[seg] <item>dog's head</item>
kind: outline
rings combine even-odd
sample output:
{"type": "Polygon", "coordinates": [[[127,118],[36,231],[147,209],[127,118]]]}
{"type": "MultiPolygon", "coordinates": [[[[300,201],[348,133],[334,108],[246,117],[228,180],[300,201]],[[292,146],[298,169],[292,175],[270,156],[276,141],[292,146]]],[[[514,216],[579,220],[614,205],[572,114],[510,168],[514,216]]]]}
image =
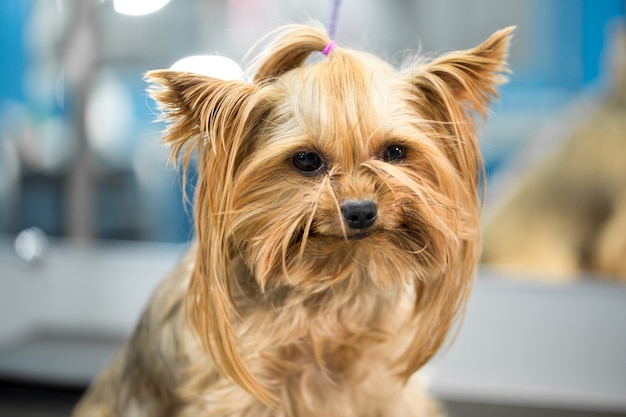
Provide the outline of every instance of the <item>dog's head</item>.
{"type": "Polygon", "coordinates": [[[228,267],[233,256],[241,256],[262,291],[270,292],[281,287],[314,294],[336,287],[388,291],[412,288],[415,292],[414,341],[404,356],[407,377],[435,354],[463,306],[472,282],[477,255],[479,192],[482,164],[476,136],[476,118],[484,118],[501,78],[511,28],[500,31],[474,49],[450,53],[399,71],[372,55],[337,47],[317,63],[305,63],[311,54],[318,53],[331,41],[324,31],[306,26],[285,27],[253,65],[253,81],[226,81],[189,73],[157,71],[148,74],[153,96],[160,103],[169,126],[165,139],[175,157],[182,154],[186,166],[193,152],[197,152],[198,176],[195,200],[195,216],[198,244],[197,262],[188,295],[196,327],[222,370],[265,401],[271,398],[247,372],[238,355],[231,323],[233,273],[228,267]]]}

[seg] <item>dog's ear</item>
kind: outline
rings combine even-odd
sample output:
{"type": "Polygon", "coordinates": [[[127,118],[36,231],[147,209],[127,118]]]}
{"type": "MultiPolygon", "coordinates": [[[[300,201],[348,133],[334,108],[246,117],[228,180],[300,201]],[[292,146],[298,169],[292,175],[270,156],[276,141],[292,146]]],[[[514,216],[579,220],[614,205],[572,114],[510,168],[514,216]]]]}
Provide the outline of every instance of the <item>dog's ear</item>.
{"type": "Polygon", "coordinates": [[[485,120],[490,103],[498,96],[496,87],[507,80],[503,73],[507,72],[506,59],[511,35],[516,27],[510,27],[496,32],[480,45],[472,49],[447,53],[429,63],[420,64],[406,70],[405,76],[412,89],[411,95],[413,103],[422,118],[436,123],[449,134],[441,139],[445,150],[451,160],[463,175],[473,176],[480,167],[480,155],[476,138],[476,117],[485,120]]]}
{"type": "Polygon", "coordinates": [[[197,243],[195,263],[187,293],[186,302],[187,311],[192,325],[203,344],[210,354],[216,367],[224,377],[232,378],[235,382],[267,403],[273,402],[272,394],[252,376],[243,362],[237,348],[236,336],[230,320],[238,315],[232,294],[232,287],[236,282],[231,266],[231,252],[227,221],[232,206],[231,195],[232,183],[240,164],[253,149],[265,114],[271,107],[269,100],[265,100],[256,84],[238,80],[222,80],[197,74],[165,70],[148,72],[145,79],[152,84],[148,92],[157,101],[162,112],[162,118],[168,125],[163,140],[170,149],[172,158],[176,160],[182,155],[184,178],[193,154],[197,155],[197,181],[195,185],[195,197],[194,212],[197,243]]]}
{"type": "Polygon", "coordinates": [[[225,151],[231,152],[233,144],[229,143],[242,135],[234,135],[234,130],[241,128],[250,115],[245,113],[246,107],[252,99],[255,88],[253,84],[238,80],[224,80],[193,73],[165,70],[149,71],[144,78],[151,84],[148,93],[157,103],[162,113],[161,118],[169,125],[162,141],[170,148],[170,156],[174,161],[183,153],[186,166],[192,153],[209,147],[214,152],[225,151]]]}
{"type": "Polygon", "coordinates": [[[414,321],[409,324],[414,337],[401,362],[405,367],[402,375],[407,379],[436,353],[445,341],[449,331],[463,314],[466,302],[471,290],[479,251],[479,219],[478,210],[480,199],[478,187],[482,171],[482,164],[476,132],[476,118],[485,118],[490,103],[497,95],[496,86],[506,80],[501,73],[507,69],[505,61],[510,37],[514,28],[510,27],[495,33],[478,47],[468,50],[449,53],[427,64],[422,64],[408,70],[405,76],[411,86],[410,101],[421,119],[431,126],[429,133],[442,149],[458,174],[457,187],[447,187],[443,190],[457,203],[454,213],[454,233],[458,239],[453,253],[449,254],[446,266],[439,277],[431,282],[415,281],[416,296],[414,321]]]}
{"type": "Polygon", "coordinates": [[[475,48],[447,53],[426,64],[419,65],[409,70],[411,82],[422,96],[434,106],[436,111],[444,111],[451,108],[453,102],[460,103],[465,111],[471,112],[476,111],[481,117],[485,117],[488,107],[497,94],[496,86],[507,80],[501,73],[507,71],[506,60],[511,36],[516,27],[512,26],[495,32],[486,40],[475,48]]]}

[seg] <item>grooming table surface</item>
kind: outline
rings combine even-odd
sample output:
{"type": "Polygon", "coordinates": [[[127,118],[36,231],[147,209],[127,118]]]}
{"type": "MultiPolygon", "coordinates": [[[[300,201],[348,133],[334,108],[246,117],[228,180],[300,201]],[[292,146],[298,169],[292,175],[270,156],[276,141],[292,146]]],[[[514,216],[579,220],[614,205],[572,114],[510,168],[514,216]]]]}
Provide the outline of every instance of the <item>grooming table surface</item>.
{"type": "MultiPolygon", "coordinates": [[[[466,319],[453,346],[430,363],[424,371],[433,392],[443,399],[451,401],[621,413],[626,413],[626,286],[587,279],[561,285],[501,279],[488,271],[482,270],[468,306],[466,319]]],[[[155,286],[177,262],[185,246],[138,243],[100,243],[96,245],[79,245],[62,241],[52,242],[43,264],[32,267],[20,264],[13,254],[11,240],[0,237],[0,378],[13,378],[76,386],[85,385],[111,357],[124,336],[128,334],[155,286]]]]}
{"type": "Polygon", "coordinates": [[[501,404],[524,404],[540,407],[590,410],[626,413],[626,286],[587,280],[569,284],[554,285],[504,280],[486,271],[481,271],[475,290],[470,300],[465,321],[456,341],[449,351],[434,361],[429,368],[432,378],[431,388],[442,397],[501,404]]]}

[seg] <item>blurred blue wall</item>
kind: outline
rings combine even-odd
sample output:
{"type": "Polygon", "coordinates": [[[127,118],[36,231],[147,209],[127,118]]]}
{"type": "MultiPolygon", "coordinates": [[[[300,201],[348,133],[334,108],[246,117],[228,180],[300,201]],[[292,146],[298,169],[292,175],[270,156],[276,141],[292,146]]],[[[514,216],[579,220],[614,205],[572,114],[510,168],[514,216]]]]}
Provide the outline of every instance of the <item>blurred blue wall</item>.
{"type": "Polygon", "coordinates": [[[4,1],[0,2],[0,94],[0,106],[7,100],[24,100],[23,79],[27,66],[27,55],[24,46],[24,28],[30,12],[30,1],[26,0],[21,0],[17,1],[4,1]]]}
{"type": "MultiPolygon", "coordinates": [[[[625,0],[525,0],[521,3],[527,12],[533,27],[520,27],[520,31],[531,31],[530,36],[525,37],[522,56],[512,63],[514,72],[510,83],[502,88],[502,102],[496,110],[511,113],[529,109],[554,106],[554,101],[549,101],[547,91],[561,91],[569,98],[596,88],[604,82],[603,56],[609,27],[616,17],[624,17],[626,4],[625,0]]],[[[159,195],[155,193],[148,207],[137,202],[141,190],[131,171],[116,172],[114,180],[107,180],[97,193],[96,233],[100,237],[181,241],[191,238],[191,227],[187,212],[182,208],[179,180],[171,176],[159,195]],[[141,230],[133,230],[132,222],[120,222],[123,218],[136,220],[144,217],[141,211],[152,210],[153,221],[141,230]]],[[[37,2],[29,0],[0,1],[0,122],[7,116],[3,112],[9,102],[18,101],[30,112],[44,118],[50,116],[37,110],[37,103],[33,103],[25,92],[24,84],[31,60],[26,45],[26,30],[37,2]]],[[[22,183],[20,208],[11,224],[0,231],[13,233],[21,228],[36,225],[53,234],[63,235],[63,178],[48,182],[44,176],[38,176],[22,183]]],[[[139,71],[118,70],[119,78],[133,98],[134,114],[133,138],[128,138],[129,149],[134,149],[137,143],[155,139],[159,128],[152,123],[154,115],[144,94],[145,85],[139,71]]],[[[495,170],[510,159],[496,154],[490,162],[490,170],[495,170]]],[[[173,0],[168,7],[187,7],[192,3],[173,0]]],[[[388,36],[395,36],[392,22],[384,24],[389,27],[388,36]]],[[[403,7],[404,2],[393,2],[393,7],[403,7]]],[[[485,6],[486,2],[482,1],[475,4],[485,6]]]]}

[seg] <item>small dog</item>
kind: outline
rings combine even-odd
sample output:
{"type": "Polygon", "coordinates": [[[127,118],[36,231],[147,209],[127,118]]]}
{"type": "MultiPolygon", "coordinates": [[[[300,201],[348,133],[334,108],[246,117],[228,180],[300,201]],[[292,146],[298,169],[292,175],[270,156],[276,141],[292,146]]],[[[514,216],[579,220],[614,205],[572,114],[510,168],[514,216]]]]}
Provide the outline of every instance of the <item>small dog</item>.
{"type": "Polygon", "coordinates": [[[568,282],[584,275],[626,283],[626,25],[622,24],[615,33],[614,46],[610,51],[611,65],[611,88],[591,109],[587,108],[584,115],[575,120],[567,120],[568,131],[558,152],[546,156],[513,186],[511,194],[506,196],[487,218],[485,223],[483,261],[495,269],[506,270],[510,275],[529,279],[568,282]]]}
{"type": "Polygon", "coordinates": [[[484,118],[506,68],[505,60],[512,27],[497,32],[475,49],[453,52],[399,71],[372,55],[337,46],[321,28],[292,24],[270,35],[273,41],[252,65],[252,81],[227,81],[194,74],[162,70],[148,73],[152,97],[159,103],[169,126],[164,138],[175,159],[181,157],[185,168],[196,153],[198,174],[195,196],[196,242],[181,265],[156,291],[134,334],[76,407],[74,416],[218,416],[278,417],[439,416],[439,407],[410,377],[438,351],[463,310],[472,286],[478,254],[479,215],[482,162],[476,136],[477,118],[484,118]],[[327,56],[313,63],[307,58],[322,51],[327,56]]]}

